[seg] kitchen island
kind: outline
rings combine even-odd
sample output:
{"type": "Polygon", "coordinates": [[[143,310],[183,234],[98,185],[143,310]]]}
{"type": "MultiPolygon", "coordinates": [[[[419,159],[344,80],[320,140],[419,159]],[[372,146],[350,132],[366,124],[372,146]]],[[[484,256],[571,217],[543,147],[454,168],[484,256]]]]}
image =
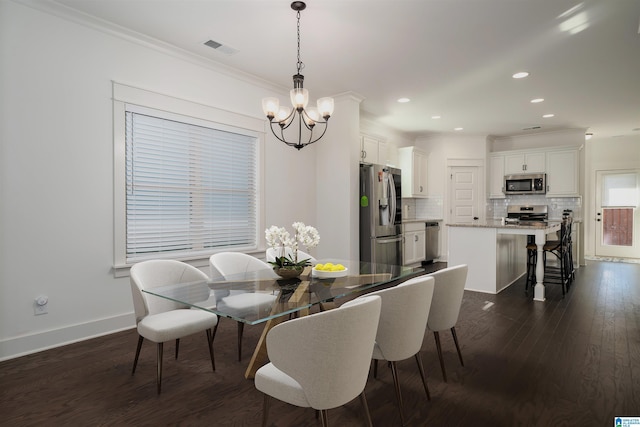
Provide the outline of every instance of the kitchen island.
{"type": "MultiPolygon", "coordinates": [[[[496,294],[510,285],[526,273],[526,247],[528,234],[534,236],[538,251],[538,260],[543,260],[543,249],[547,234],[559,231],[562,223],[558,222],[523,224],[506,224],[500,220],[487,220],[470,223],[453,223],[445,224],[449,227],[448,234],[448,264],[452,266],[462,264],[468,264],[468,275],[465,289],[475,291],[496,294]]],[[[543,263],[539,262],[536,266],[536,284],[534,288],[534,301],[545,301],[544,274],[543,263]]]]}

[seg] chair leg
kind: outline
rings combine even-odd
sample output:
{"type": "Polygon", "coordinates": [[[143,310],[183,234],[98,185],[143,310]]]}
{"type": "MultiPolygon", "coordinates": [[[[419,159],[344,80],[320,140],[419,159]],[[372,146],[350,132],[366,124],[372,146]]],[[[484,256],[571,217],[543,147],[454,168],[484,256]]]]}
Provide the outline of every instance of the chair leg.
{"type": "Polygon", "coordinates": [[[454,341],[458,354],[461,365],[464,366],[464,364],[460,349],[459,344],[457,337],[456,330],[455,332],[455,327],[452,327],[451,330],[454,341]]]}
{"type": "Polygon", "coordinates": [[[321,424],[323,427],[329,427],[328,417],[328,413],[327,410],[320,410],[320,414],[321,424]]]}
{"type": "Polygon", "coordinates": [[[443,357],[440,340],[439,333],[438,331],[434,331],[434,336],[441,367],[444,382],[447,382],[446,374],[443,357]]]}
{"type": "Polygon", "coordinates": [[[264,394],[263,405],[263,412],[262,427],[266,427],[267,425],[268,413],[270,405],[270,396],[266,394],[264,394]]]}
{"type": "MultiPolygon", "coordinates": [[[[215,334],[215,328],[213,332],[212,333],[212,329],[206,329],[208,348],[209,350],[212,367],[213,371],[215,371],[215,363],[213,347],[213,342],[215,334]]],[[[216,328],[217,330],[217,326],[216,324],[216,328]]]]}
{"type": "Polygon", "coordinates": [[[364,391],[360,394],[360,398],[365,414],[368,427],[372,427],[372,422],[369,409],[364,391]]]}
{"type": "Polygon", "coordinates": [[[161,392],[162,366],[163,362],[163,343],[158,343],[157,346],[157,393],[160,394],[161,392]]]}
{"type": "Polygon", "coordinates": [[[373,361],[374,369],[373,376],[376,380],[377,378],[378,364],[378,360],[376,359],[374,359],[373,361]]]}
{"type": "Polygon", "coordinates": [[[405,422],[403,410],[403,404],[400,387],[397,369],[397,365],[395,361],[389,363],[390,364],[394,385],[395,392],[398,403],[399,412],[400,412],[401,425],[405,426],[405,422]]]}
{"type": "Polygon", "coordinates": [[[237,345],[238,353],[238,361],[241,361],[242,353],[242,340],[243,336],[244,324],[243,322],[237,322],[237,333],[238,341],[237,345]]]}
{"type": "Polygon", "coordinates": [[[430,395],[429,390],[427,384],[426,377],[421,357],[420,352],[419,352],[414,355],[415,360],[416,360],[423,384],[427,397],[428,400],[430,400],[430,395]]]}
{"type": "Polygon", "coordinates": [[[175,353],[175,358],[177,361],[178,357],[179,351],[179,346],[180,342],[179,337],[177,340],[176,338],[175,353]]]}
{"type": "Polygon", "coordinates": [[[139,355],[141,350],[142,344],[144,340],[143,336],[139,335],[136,352],[135,356],[134,361],[132,372],[132,377],[134,374],[137,366],[139,355]]]}

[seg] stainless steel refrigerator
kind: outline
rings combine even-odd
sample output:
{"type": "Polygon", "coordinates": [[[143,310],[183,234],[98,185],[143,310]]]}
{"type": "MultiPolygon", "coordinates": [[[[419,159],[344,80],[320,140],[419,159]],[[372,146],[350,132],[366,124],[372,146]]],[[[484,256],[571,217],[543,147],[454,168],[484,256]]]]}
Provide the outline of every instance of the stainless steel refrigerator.
{"type": "Polygon", "coordinates": [[[402,265],[403,258],[402,253],[403,249],[401,207],[401,169],[380,165],[370,164],[360,164],[360,261],[393,265],[402,265]]]}

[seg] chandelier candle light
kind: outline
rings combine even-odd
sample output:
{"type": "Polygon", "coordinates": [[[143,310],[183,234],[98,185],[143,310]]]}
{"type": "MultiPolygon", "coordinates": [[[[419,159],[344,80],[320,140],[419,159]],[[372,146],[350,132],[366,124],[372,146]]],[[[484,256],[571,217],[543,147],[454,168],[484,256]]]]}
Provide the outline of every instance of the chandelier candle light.
{"type": "Polygon", "coordinates": [[[304,76],[300,73],[304,65],[301,61],[300,56],[300,12],[306,8],[306,4],[301,1],[295,1],[290,5],[293,10],[297,11],[297,72],[293,77],[294,88],[290,92],[290,97],[293,108],[280,107],[279,99],[275,97],[269,97],[262,100],[263,111],[269,120],[271,129],[275,137],[286,144],[299,150],[304,147],[317,141],[323,137],[326,132],[329,119],[333,112],[334,106],[334,99],[329,97],[321,98],[317,101],[317,109],[312,107],[307,109],[309,98],[308,90],[303,88],[304,76]],[[296,120],[298,129],[297,142],[290,142],[285,139],[284,131],[292,125],[296,120]],[[313,133],[314,129],[317,124],[323,125],[322,133],[314,140],[313,133]],[[308,135],[308,140],[303,143],[303,133],[308,135]],[[308,131],[304,132],[303,125],[308,131]]]}

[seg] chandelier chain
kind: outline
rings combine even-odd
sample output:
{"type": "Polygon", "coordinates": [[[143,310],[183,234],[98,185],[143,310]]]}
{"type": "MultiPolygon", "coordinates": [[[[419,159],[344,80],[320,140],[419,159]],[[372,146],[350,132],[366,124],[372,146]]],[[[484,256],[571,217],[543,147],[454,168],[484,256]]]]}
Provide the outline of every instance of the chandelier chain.
{"type": "Polygon", "coordinates": [[[299,9],[297,12],[297,72],[299,75],[301,71],[304,67],[303,63],[301,62],[300,55],[300,20],[301,14],[299,9]]]}

